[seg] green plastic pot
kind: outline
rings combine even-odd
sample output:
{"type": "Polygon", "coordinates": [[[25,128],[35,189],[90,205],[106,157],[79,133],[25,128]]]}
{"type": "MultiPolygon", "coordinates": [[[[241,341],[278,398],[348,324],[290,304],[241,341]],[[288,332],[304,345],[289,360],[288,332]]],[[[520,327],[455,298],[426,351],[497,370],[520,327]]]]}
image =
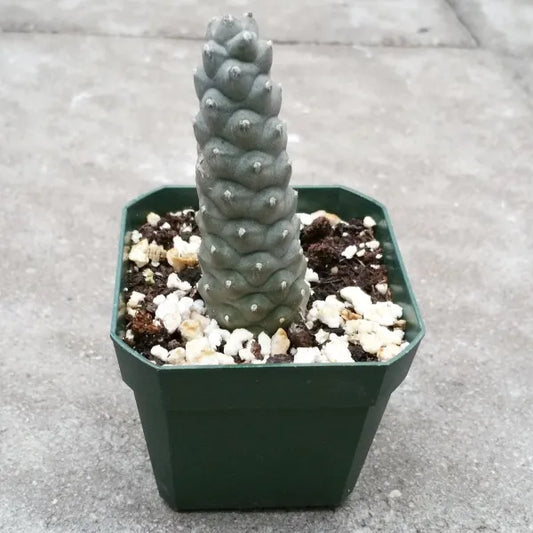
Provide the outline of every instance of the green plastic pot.
{"type": "Polygon", "coordinates": [[[150,211],[161,213],[199,206],[194,187],[162,187],[139,197],[126,205],[123,211],[111,333],[123,381],[133,389],[159,493],[172,508],[178,510],[313,507],[334,507],[340,505],[353,489],[391,394],[406,376],[424,333],[424,326],[405,270],[385,207],[373,199],[345,187],[299,187],[299,211],[311,212],[320,209],[335,213],[345,219],[370,215],[377,221],[376,236],[381,242],[389,272],[389,285],[395,302],[403,306],[408,345],[398,356],[387,362],[347,364],[265,365],[157,367],[123,342],[122,293],[125,272],[124,251],[127,232],[141,226],[150,211]]]}

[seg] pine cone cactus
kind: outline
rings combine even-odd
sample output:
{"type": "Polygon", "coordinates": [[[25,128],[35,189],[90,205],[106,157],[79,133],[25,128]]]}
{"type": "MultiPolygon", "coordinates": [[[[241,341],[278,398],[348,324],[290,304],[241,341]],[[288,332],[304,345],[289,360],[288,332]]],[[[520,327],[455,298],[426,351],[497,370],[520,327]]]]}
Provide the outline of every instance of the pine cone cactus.
{"type": "Polygon", "coordinates": [[[205,301],[209,314],[227,329],[246,328],[256,334],[262,331],[270,332],[289,325],[306,305],[310,290],[305,280],[306,263],[299,240],[299,220],[295,214],[297,194],[289,185],[292,168],[286,152],[287,136],[285,125],[278,119],[281,103],[281,87],[272,83],[269,75],[272,62],[272,42],[258,39],[258,26],[249,12],[241,20],[230,16],[213,19],[208,26],[206,43],[203,48],[203,64],[194,73],[195,88],[200,102],[200,110],[195,119],[194,130],[198,145],[196,181],[200,205],[197,220],[202,236],[199,258],[203,274],[199,284],[199,292],[205,301]]]}

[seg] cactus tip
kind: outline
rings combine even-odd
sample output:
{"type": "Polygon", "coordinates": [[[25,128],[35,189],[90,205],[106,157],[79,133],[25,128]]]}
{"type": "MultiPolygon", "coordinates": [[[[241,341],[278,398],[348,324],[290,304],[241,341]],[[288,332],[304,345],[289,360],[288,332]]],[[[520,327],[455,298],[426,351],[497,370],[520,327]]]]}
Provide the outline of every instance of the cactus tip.
{"type": "Polygon", "coordinates": [[[267,42],[266,43],[269,48],[273,46],[273,44],[272,40],[267,40],[267,42]]]}
{"type": "Polygon", "coordinates": [[[303,256],[304,252],[302,248],[300,248],[298,254],[301,256],[303,256]]]}
{"type": "Polygon", "coordinates": [[[211,58],[212,56],[212,51],[209,45],[207,44],[206,43],[203,47],[203,52],[207,57],[211,58]]]}
{"type": "Polygon", "coordinates": [[[305,289],[302,288],[300,291],[301,296],[305,296],[305,289]]]}
{"type": "Polygon", "coordinates": [[[220,154],[220,149],[216,147],[215,146],[212,150],[212,154],[216,156],[220,154]]]}
{"type": "Polygon", "coordinates": [[[256,312],[258,308],[258,305],[254,303],[250,306],[250,310],[253,312],[256,312]]]}
{"type": "Polygon", "coordinates": [[[215,245],[212,245],[210,249],[210,251],[213,255],[215,253],[217,249],[216,249],[215,245]]]}
{"type": "Polygon", "coordinates": [[[253,18],[253,13],[251,12],[246,12],[244,15],[244,16],[249,18],[253,18]]]}
{"type": "Polygon", "coordinates": [[[284,230],[282,233],[282,238],[285,239],[288,235],[289,231],[288,233],[288,230],[284,230]]]}
{"type": "Polygon", "coordinates": [[[246,42],[250,42],[253,40],[253,36],[251,32],[247,31],[244,31],[242,35],[242,39],[246,42]]]}
{"type": "Polygon", "coordinates": [[[249,120],[245,119],[242,119],[239,123],[239,127],[241,131],[245,132],[248,131],[249,128],[251,124],[249,120]]]}
{"type": "Polygon", "coordinates": [[[206,107],[209,109],[214,110],[216,107],[216,105],[215,101],[211,98],[207,98],[205,102],[206,107]]]}
{"type": "Polygon", "coordinates": [[[262,169],[262,165],[261,162],[257,161],[253,163],[253,170],[256,174],[260,173],[262,169]]]}
{"type": "Polygon", "coordinates": [[[227,313],[224,317],[225,322],[228,323],[229,323],[230,319],[230,317],[227,313]]]}
{"type": "Polygon", "coordinates": [[[204,286],[204,289],[206,292],[210,290],[210,285],[206,283],[204,286]]]}
{"type": "Polygon", "coordinates": [[[264,89],[268,92],[270,92],[272,89],[272,83],[270,81],[266,81],[264,85],[264,89]]]}
{"type": "Polygon", "coordinates": [[[228,280],[225,281],[225,284],[226,288],[230,289],[229,288],[231,287],[232,283],[232,281],[228,279],[228,280]]]}
{"type": "Polygon", "coordinates": [[[285,317],[281,317],[279,320],[279,323],[282,324],[286,321],[286,318],[285,317]]]}
{"type": "Polygon", "coordinates": [[[269,205],[273,207],[277,204],[277,199],[274,197],[270,197],[269,200],[269,205]]]}
{"type": "Polygon", "coordinates": [[[261,271],[263,267],[263,264],[261,262],[257,262],[255,265],[256,270],[261,271]]]}
{"type": "Polygon", "coordinates": [[[244,237],[244,236],[246,233],[246,231],[244,227],[240,227],[238,231],[238,234],[240,238],[244,237]]]}
{"type": "Polygon", "coordinates": [[[287,280],[286,282],[285,280],[281,282],[281,289],[284,290],[287,288],[287,280]]]}
{"type": "Polygon", "coordinates": [[[204,213],[205,213],[207,208],[206,207],[205,205],[202,205],[200,209],[201,212],[204,213]]]}
{"type": "Polygon", "coordinates": [[[225,199],[230,200],[232,198],[232,194],[230,190],[226,190],[225,189],[224,194],[225,199]]]}

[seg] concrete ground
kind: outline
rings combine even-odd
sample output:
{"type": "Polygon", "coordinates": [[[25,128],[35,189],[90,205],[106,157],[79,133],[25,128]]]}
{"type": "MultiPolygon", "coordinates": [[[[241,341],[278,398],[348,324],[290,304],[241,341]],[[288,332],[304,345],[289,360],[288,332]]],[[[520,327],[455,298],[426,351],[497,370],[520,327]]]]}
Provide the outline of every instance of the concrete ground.
{"type": "Polygon", "coordinates": [[[0,531],[11,532],[348,532],[533,532],[533,379],[531,289],[533,249],[533,5],[530,0],[334,0],[208,1],[178,0],[0,0],[0,180],[3,200],[0,215],[0,248],[4,278],[0,291],[0,531]],[[295,184],[342,183],[374,196],[388,206],[428,330],[408,378],[393,395],[355,491],[338,511],[173,513],[157,495],[131,390],[122,383],[108,334],[120,208],[129,198],[162,184],[192,184],[195,147],[190,120],[197,107],[190,74],[200,58],[200,38],[211,15],[254,10],[264,34],[276,40],[274,78],[284,84],[283,118],[288,119],[295,184]]]}

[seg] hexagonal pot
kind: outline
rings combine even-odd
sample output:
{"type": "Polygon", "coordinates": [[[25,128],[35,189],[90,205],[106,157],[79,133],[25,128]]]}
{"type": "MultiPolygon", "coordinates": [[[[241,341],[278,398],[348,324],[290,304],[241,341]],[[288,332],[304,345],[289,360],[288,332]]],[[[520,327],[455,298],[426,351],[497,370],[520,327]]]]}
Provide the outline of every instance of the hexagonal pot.
{"type": "Polygon", "coordinates": [[[123,259],[126,233],[143,224],[148,211],[163,213],[199,205],[194,187],[164,187],[143,195],[126,205],[123,212],[111,334],[123,380],[133,389],[159,493],[175,510],[273,508],[338,506],[353,489],[391,393],[405,378],[424,333],[424,327],[405,270],[385,207],[371,198],[343,187],[299,187],[299,212],[325,209],[346,219],[370,215],[377,221],[376,236],[382,244],[385,262],[389,270],[389,285],[395,302],[403,306],[408,346],[391,361],[349,364],[198,366],[157,367],[124,343],[121,297],[125,270],[123,259]]]}

